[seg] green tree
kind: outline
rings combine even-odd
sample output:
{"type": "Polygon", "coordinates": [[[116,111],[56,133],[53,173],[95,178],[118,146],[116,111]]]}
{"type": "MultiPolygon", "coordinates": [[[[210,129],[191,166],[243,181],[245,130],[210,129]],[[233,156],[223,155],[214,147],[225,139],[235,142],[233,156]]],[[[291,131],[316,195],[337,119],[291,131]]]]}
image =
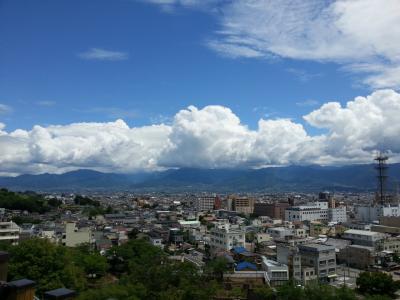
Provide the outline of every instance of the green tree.
{"type": "Polygon", "coordinates": [[[89,290],[84,292],[79,295],[78,300],[94,300],[92,299],[101,300],[107,300],[111,299],[120,300],[140,300],[146,298],[146,288],[141,285],[128,285],[114,284],[110,284],[97,289],[89,290]]]}
{"type": "Polygon", "coordinates": [[[369,295],[382,295],[391,297],[395,297],[395,293],[399,288],[399,283],[394,281],[392,278],[392,276],[385,273],[379,272],[361,272],[359,276],[356,281],[358,291],[362,294],[369,295]]]}
{"type": "Polygon", "coordinates": [[[98,207],[100,206],[100,202],[96,200],[94,200],[88,197],[79,195],[76,195],[74,199],[74,203],[78,205],[82,205],[82,206],[86,205],[98,207]]]}
{"type": "Polygon", "coordinates": [[[215,259],[208,262],[205,268],[205,271],[208,276],[215,279],[219,281],[223,281],[223,274],[228,271],[230,270],[229,264],[228,260],[224,257],[219,257],[215,259]]]}
{"type": "Polygon", "coordinates": [[[28,278],[37,282],[36,288],[40,294],[45,291],[65,286],[77,290],[83,290],[86,286],[86,281],[83,270],[80,266],[76,265],[68,259],[67,248],[53,244],[49,241],[45,239],[35,239],[37,238],[23,241],[18,245],[12,246],[8,249],[11,257],[9,265],[9,280],[28,278]]]}
{"type": "Polygon", "coordinates": [[[275,294],[273,290],[268,286],[262,286],[258,287],[255,287],[253,291],[254,298],[260,300],[274,300],[275,298],[275,294]]]}
{"type": "Polygon", "coordinates": [[[25,210],[31,212],[35,212],[44,213],[50,210],[50,208],[46,200],[42,196],[32,192],[20,193],[11,192],[6,189],[0,189],[0,207],[8,209],[17,210],[25,210]]]}
{"type": "Polygon", "coordinates": [[[277,299],[282,300],[301,300],[306,299],[305,296],[304,290],[300,287],[291,282],[289,282],[289,283],[279,287],[277,290],[277,299]]]}
{"type": "Polygon", "coordinates": [[[74,262],[75,264],[80,266],[84,271],[87,277],[93,278],[97,278],[105,275],[109,267],[106,257],[102,256],[97,252],[91,249],[90,245],[86,244],[83,244],[75,248],[68,248],[67,250],[70,260],[74,262]]]}
{"type": "Polygon", "coordinates": [[[111,269],[114,273],[126,273],[134,269],[133,265],[136,265],[136,267],[145,270],[150,267],[154,264],[160,264],[166,259],[166,255],[162,250],[157,247],[152,246],[150,243],[142,239],[133,239],[122,245],[113,247],[109,250],[107,255],[110,261],[111,269]]]}

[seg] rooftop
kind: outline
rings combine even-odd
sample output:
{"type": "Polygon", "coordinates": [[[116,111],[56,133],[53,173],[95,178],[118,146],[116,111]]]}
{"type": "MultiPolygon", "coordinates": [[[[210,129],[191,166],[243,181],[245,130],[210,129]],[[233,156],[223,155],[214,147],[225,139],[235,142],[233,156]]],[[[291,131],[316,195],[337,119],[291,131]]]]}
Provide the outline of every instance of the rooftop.
{"type": "Polygon", "coordinates": [[[335,250],[335,246],[319,244],[311,243],[312,244],[307,244],[299,245],[299,249],[301,250],[302,249],[307,250],[320,252],[321,251],[326,251],[335,250]]]}
{"type": "Polygon", "coordinates": [[[345,231],[345,234],[352,234],[359,235],[374,236],[378,236],[383,235],[382,233],[371,231],[363,230],[351,229],[350,229],[345,231]]]}

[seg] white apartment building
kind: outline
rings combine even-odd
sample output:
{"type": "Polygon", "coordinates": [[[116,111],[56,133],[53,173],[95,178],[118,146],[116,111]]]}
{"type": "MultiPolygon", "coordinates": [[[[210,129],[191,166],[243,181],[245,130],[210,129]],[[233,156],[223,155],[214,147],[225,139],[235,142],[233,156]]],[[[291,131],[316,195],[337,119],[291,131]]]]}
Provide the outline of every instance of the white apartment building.
{"type": "Polygon", "coordinates": [[[306,205],[296,206],[287,208],[285,212],[285,220],[290,222],[303,221],[326,221],[339,223],[340,222],[347,222],[347,216],[346,207],[343,206],[334,208],[328,208],[328,202],[324,201],[319,201],[306,205]]]}
{"type": "Polygon", "coordinates": [[[217,226],[211,229],[210,234],[210,246],[212,250],[224,250],[228,251],[235,247],[245,247],[245,231],[241,229],[237,226],[233,226],[229,224],[217,226]]]}
{"type": "Polygon", "coordinates": [[[338,206],[340,207],[333,208],[329,208],[328,211],[328,218],[329,222],[339,223],[343,223],[347,222],[347,214],[346,207],[344,206],[338,206]]]}
{"type": "Polygon", "coordinates": [[[285,212],[285,220],[287,221],[294,222],[299,221],[297,222],[306,221],[327,221],[328,219],[328,208],[322,208],[318,206],[312,205],[307,205],[303,206],[299,206],[287,208],[285,212]]]}
{"type": "Polygon", "coordinates": [[[8,222],[0,222],[0,241],[5,241],[9,242],[13,244],[18,244],[19,239],[20,235],[21,229],[17,224],[11,221],[6,221],[8,222]]]}

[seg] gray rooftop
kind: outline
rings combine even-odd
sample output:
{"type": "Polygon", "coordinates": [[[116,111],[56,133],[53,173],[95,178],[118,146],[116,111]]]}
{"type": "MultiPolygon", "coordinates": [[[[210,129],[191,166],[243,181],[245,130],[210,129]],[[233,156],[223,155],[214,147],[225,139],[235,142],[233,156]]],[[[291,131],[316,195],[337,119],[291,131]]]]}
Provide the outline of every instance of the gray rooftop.
{"type": "Polygon", "coordinates": [[[335,250],[335,246],[329,245],[317,244],[314,243],[310,244],[303,244],[298,246],[300,250],[312,251],[319,252],[324,251],[328,251],[335,250]]]}

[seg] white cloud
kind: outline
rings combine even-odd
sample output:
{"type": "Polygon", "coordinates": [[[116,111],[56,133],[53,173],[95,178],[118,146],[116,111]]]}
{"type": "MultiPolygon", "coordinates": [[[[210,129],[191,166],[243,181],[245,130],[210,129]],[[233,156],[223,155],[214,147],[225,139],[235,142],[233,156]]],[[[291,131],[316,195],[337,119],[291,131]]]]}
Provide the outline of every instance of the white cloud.
{"type": "Polygon", "coordinates": [[[124,52],[116,51],[112,51],[99,48],[92,48],[87,51],[79,54],[78,55],[79,57],[83,59],[91,60],[112,61],[116,61],[125,60],[129,58],[129,57],[128,53],[124,52]]]}
{"type": "Polygon", "coordinates": [[[215,34],[214,38],[206,42],[210,48],[226,56],[234,58],[242,57],[249,58],[266,58],[270,59],[276,57],[323,62],[334,62],[345,68],[362,76],[360,82],[374,88],[400,88],[400,0],[281,0],[248,0],[234,1],[212,0],[208,1],[192,0],[146,0],[151,3],[172,6],[207,8],[211,12],[219,11],[215,14],[221,27],[215,34]]]}
{"type": "Polygon", "coordinates": [[[201,109],[191,106],[178,112],[169,124],[135,127],[130,127],[122,120],[105,123],[76,123],[68,125],[35,126],[30,130],[18,130],[7,132],[4,124],[0,123],[0,172],[10,174],[50,172],[58,173],[75,169],[86,168],[110,172],[132,172],[146,170],[158,170],[173,167],[192,167],[211,168],[234,167],[258,167],[270,165],[305,164],[333,164],[370,163],[376,150],[389,150],[393,161],[398,161],[400,156],[400,123],[398,119],[400,112],[400,94],[392,90],[379,90],[366,97],[357,97],[343,106],[336,102],[328,102],[303,117],[310,126],[326,129],[327,133],[316,136],[310,135],[301,124],[288,119],[260,119],[256,130],[249,129],[229,108],[221,106],[207,106],[201,109]]]}
{"type": "Polygon", "coordinates": [[[364,159],[373,149],[380,149],[389,150],[396,154],[400,153],[400,125],[398,118],[400,111],[400,94],[392,90],[382,90],[373,93],[366,97],[356,97],[353,101],[349,101],[344,108],[338,102],[330,102],[323,105],[318,109],[305,116],[304,119],[311,125],[315,127],[328,129],[330,133],[325,136],[326,154],[346,159],[355,158],[364,159]]]}
{"type": "Polygon", "coordinates": [[[400,84],[399,70],[400,66],[400,2],[396,0],[340,0],[332,1],[316,0],[312,1],[294,0],[275,1],[271,0],[245,0],[233,2],[224,8],[224,15],[221,21],[222,29],[213,43],[212,49],[216,49],[218,44],[222,45],[219,50],[227,52],[231,56],[241,56],[240,52],[235,51],[236,46],[245,47],[265,56],[275,55],[286,58],[332,62],[340,64],[355,72],[365,72],[363,82],[374,88],[390,87],[399,88],[400,84]],[[368,64],[368,68],[360,69],[359,64],[368,64]]]}

